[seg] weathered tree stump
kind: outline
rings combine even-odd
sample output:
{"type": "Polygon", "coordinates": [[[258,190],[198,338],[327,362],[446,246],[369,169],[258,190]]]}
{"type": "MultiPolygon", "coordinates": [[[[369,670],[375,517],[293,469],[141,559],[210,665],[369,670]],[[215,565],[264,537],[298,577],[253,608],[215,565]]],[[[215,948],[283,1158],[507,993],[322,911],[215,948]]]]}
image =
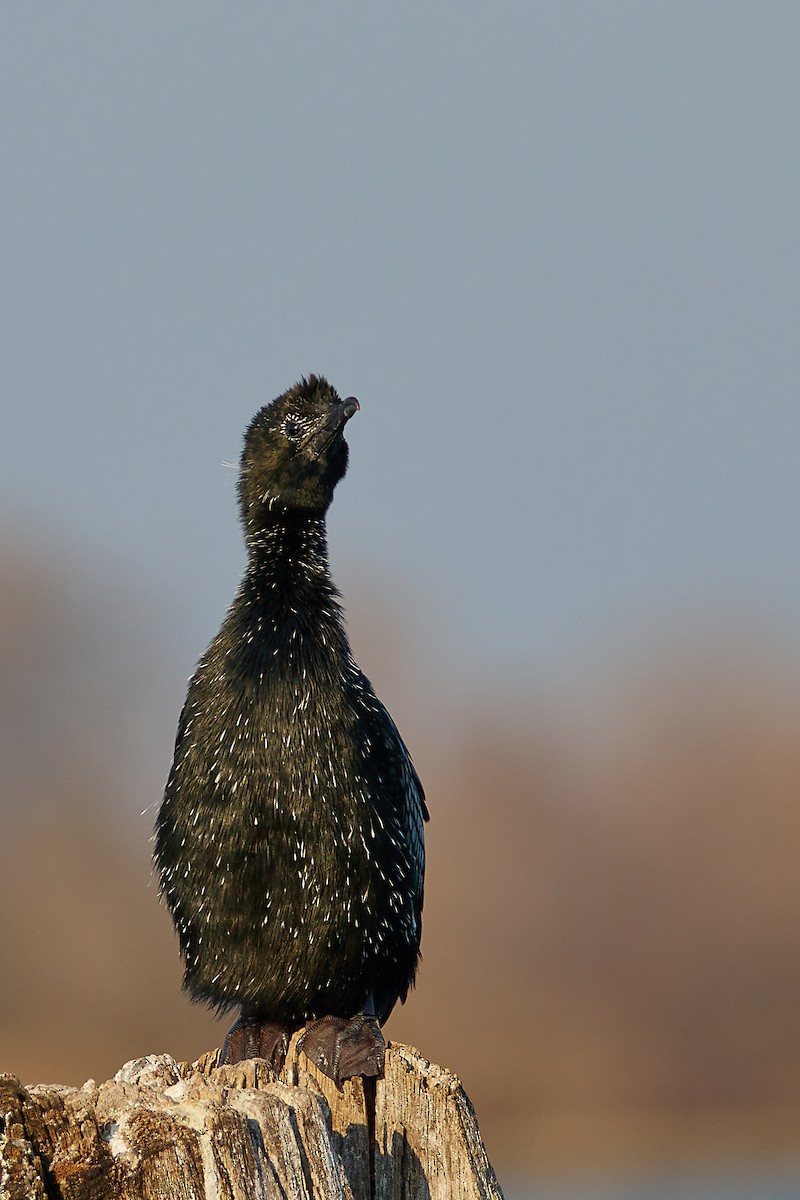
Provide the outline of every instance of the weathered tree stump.
{"type": "Polygon", "coordinates": [[[167,1055],[153,1055],[127,1064],[109,1081],[98,1086],[91,1080],[80,1089],[46,1085],[24,1087],[12,1076],[0,1074],[0,1197],[4,1200],[268,1200],[447,1200],[503,1198],[482,1144],[474,1112],[458,1078],[406,1046],[389,1043],[383,1080],[348,1080],[340,1093],[297,1048],[294,1038],[281,1076],[276,1078],[262,1059],[220,1068],[216,1050],[193,1064],[178,1063],[167,1055]]]}

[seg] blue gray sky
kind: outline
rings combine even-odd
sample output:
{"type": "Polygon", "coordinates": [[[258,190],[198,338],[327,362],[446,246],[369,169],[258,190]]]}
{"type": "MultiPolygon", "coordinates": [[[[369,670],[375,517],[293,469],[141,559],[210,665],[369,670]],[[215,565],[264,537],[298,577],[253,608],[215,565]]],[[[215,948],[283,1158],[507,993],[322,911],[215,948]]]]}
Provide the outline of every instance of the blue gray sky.
{"type": "Polygon", "coordinates": [[[800,7],[793,3],[679,2],[425,3],[76,3],[65,5],[5,4],[0,17],[2,446],[2,521],[133,577],[169,629],[187,670],[217,628],[244,563],[234,509],[234,473],[220,464],[238,457],[242,431],[256,409],[309,370],[321,372],[363,405],[349,429],[352,469],[336,496],[330,536],[335,573],[346,594],[367,578],[419,614],[431,640],[441,628],[464,660],[502,672],[542,677],[643,623],[743,610],[800,645],[800,558],[797,548],[800,345],[800,7]]]}

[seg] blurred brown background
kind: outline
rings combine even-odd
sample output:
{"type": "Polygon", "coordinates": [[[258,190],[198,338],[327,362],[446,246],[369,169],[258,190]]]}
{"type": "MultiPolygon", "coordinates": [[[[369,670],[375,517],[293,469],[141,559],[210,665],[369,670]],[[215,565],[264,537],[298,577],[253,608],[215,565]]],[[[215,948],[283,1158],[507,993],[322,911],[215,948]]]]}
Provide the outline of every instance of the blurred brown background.
{"type": "MultiPolygon", "coordinates": [[[[350,628],[356,652],[408,737],[428,791],[431,813],[423,964],[416,992],[390,1022],[389,1033],[458,1071],[475,1103],[490,1151],[499,1163],[524,1170],[792,1152],[800,1129],[800,893],[797,864],[800,856],[800,667],[791,654],[757,634],[733,644],[688,626],[643,636],[583,690],[583,708],[534,693],[509,695],[491,678],[469,695],[443,694],[412,624],[353,572],[350,628]]],[[[153,618],[127,587],[72,556],[5,543],[0,568],[0,718],[3,770],[0,797],[0,1064],[29,1082],[104,1079],[129,1058],[162,1050],[190,1060],[219,1042],[225,1027],[181,997],[177,946],[150,872],[149,837],[177,717],[164,697],[174,695],[153,618]]]]}

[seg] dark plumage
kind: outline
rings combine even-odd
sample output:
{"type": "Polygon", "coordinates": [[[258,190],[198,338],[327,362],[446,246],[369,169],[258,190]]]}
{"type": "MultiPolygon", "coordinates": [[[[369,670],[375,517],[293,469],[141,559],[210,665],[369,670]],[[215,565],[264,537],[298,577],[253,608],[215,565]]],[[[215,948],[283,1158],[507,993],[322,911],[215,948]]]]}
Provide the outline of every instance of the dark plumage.
{"type": "MultiPolygon", "coordinates": [[[[424,871],[423,821],[427,816],[422,788],[398,730],[352,658],[327,560],[325,515],[349,459],[342,429],[359,405],[352,397],[343,401],[324,379],[311,376],[259,411],[246,432],[239,477],[239,496],[248,554],[247,570],[224,622],[192,677],[178,728],[173,763],[157,822],[156,860],[185,963],[185,987],[194,998],[223,1009],[240,1004],[244,1023],[294,1028],[332,1014],[336,1031],[357,1014],[373,1014],[382,1024],[413,983],[418,959],[424,871]]],[[[248,1035],[228,1057],[242,1056],[262,1044],[248,1035]]]]}

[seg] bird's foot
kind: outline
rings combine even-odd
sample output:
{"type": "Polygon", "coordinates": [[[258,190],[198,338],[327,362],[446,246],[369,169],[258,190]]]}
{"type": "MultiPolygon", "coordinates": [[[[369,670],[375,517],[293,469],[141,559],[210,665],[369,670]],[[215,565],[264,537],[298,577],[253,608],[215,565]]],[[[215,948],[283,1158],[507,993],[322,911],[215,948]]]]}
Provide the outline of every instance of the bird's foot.
{"type": "Polygon", "coordinates": [[[309,1023],[300,1036],[298,1046],[315,1065],[340,1088],[345,1079],[360,1076],[379,1077],[383,1075],[385,1049],[385,1042],[376,1017],[361,1012],[349,1020],[330,1015],[319,1018],[309,1023]]]}
{"type": "Polygon", "coordinates": [[[282,1069],[289,1044],[290,1030],[284,1025],[255,1017],[241,1015],[228,1033],[223,1044],[220,1060],[220,1064],[233,1064],[252,1058],[264,1058],[276,1074],[282,1069]]]}

